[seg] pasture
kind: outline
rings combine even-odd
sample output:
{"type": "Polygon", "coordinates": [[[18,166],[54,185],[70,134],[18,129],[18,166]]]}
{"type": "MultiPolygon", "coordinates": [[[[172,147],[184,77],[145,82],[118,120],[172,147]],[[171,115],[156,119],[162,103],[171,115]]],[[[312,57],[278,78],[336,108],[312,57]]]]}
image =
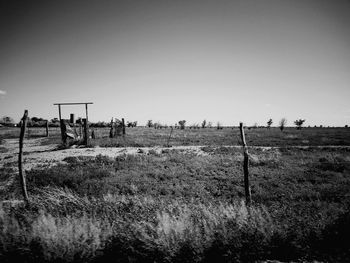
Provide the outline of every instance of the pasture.
{"type": "MultiPolygon", "coordinates": [[[[220,130],[215,128],[195,129],[186,128],[186,130],[174,129],[172,133],[170,128],[157,129],[142,127],[126,128],[126,137],[109,138],[109,128],[90,128],[90,133],[93,129],[97,139],[90,141],[91,147],[97,146],[106,147],[144,147],[167,146],[174,146],[187,145],[212,146],[241,145],[239,127],[225,127],[220,130]]],[[[278,128],[274,127],[269,129],[265,128],[255,128],[245,129],[245,132],[248,146],[275,146],[279,147],[290,146],[325,146],[330,145],[339,146],[346,145],[350,146],[350,128],[305,128],[298,130],[294,127],[286,127],[282,133],[278,128]]],[[[1,127],[0,132],[0,138],[19,138],[20,128],[11,128],[1,127]]],[[[48,144],[59,144],[61,139],[59,128],[49,127],[50,137],[44,142],[48,144]]],[[[27,132],[26,138],[34,138],[42,137],[45,133],[45,128],[34,127],[29,129],[29,137],[27,132]]]]}
{"type": "Polygon", "coordinates": [[[215,128],[174,130],[170,138],[170,129],[137,128],[127,128],[125,137],[108,138],[109,128],[95,128],[96,139],[90,141],[89,148],[65,149],[59,148],[60,140],[59,128],[50,128],[50,138],[39,138],[45,132],[39,128],[31,128],[29,138],[24,148],[24,164],[35,163],[25,167],[30,201],[28,207],[22,201],[18,179],[15,146],[19,131],[16,127],[0,129],[0,202],[0,262],[20,261],[33,262],[43,261],[72,262],[265,262],[269,260],[314,262],[345,262],[350,260],[350,128],[306,128],[299,130],[289,127],[282,132],[277,128],[258,128],[245,130],[249,151],[252,203],[249,207],[244,203],[243,160],[239,131],[237,127],[227,127],[221,130],[215,128]]]}

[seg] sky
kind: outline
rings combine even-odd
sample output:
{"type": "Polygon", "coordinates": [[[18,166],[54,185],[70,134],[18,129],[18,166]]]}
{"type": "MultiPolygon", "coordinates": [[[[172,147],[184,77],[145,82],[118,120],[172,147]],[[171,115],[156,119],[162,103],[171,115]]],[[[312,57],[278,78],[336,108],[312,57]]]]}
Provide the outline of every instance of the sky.
{"type": "MultiPolygon", "coordinates": [[[[10,116],[18,122],[26,108],[30,116],[50,119],[58,116],[56,102],[94,102],[89,107],[89,121],[109,121],[112,117],[121,118],[144,125],[149,119],[170,125],[184,119],[188,125],[200,123],[205,120],[230,126],[243,122],[247,125],[265,125],[271,117],[276,125],[284,116],[290,126],[298,118],[306,119],[305,125],[343,126],[350,123],[350,0],[344,0],[225,0],[141,0],[105,1],[101,0],[69,1],[34,1],[0,0],[0,116],[10,116]]],[[[84,106],[67,106],[62,108],[62,118],[68,118],[71,112],[77,116],[84,116],[84,106]]]]}

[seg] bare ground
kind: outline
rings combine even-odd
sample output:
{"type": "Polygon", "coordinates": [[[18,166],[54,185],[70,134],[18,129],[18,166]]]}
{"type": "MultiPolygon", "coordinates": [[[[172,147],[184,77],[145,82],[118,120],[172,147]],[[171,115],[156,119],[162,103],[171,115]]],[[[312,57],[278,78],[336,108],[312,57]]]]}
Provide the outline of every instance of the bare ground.
{"type": "MultiPolygon", "coordinates": [[[[150,150],[160,153],[165,149],[170,149],[163,147],[124,147],[126,148],[109,147],[79,148],[75,147],[59,150],[59,145],[54,144],[52,145],[40,145],[43,139],[39,138],[40,139],[29,139],[24,142],[23,151],[23,166],[25,170],[29,170],[35,167],[45,167],[60,163],[67,157],[74,156],[93,156],[102,155],[110,157],[114,157],[125,154],[148,154],[150,150]]],[[[0,168],[7,166],[17,166],[19,147],[18,139],[5,139],[2,145],[5,150],[4,152],[0,152],[0,162],[1,160],[0,168]]],[[[207,154],[201,150],[201,146],[177,146],[169,148],[195,153],[199,155],[207,154]]]]}
{"type": "MultiPolygon", "coordinates": [[[[33,168],[38,168],[43,167],[43,168],[64,162],[63,160],[67,157],[76,156],[88,156],[92,157],[100,155],[111,157],[116,157],[125,154],[147,154],[151,151],[161,154],[165,150],[172,149],[189,153],[193,153],[197,155],[205,155],[209,154],[202,150],[204,146],[184,146],[162,147],[107,147],[81,148],[75,147],[60,150],[58,144],[42,145],[45,138],[36,138],[34,139],[29,139],[24,141],[23,152],[23,166],[25,170],[30,170],[33,168]]],[[[3,151],[0,151],[0,169],[6,166],[11,167],[16,169],[18,160],[19,146],[18,139],[5,139],[1,146],[3,151]]],[[[350,149],[350,146],[313,146],[311,147],[324,148],[346,148],[350,149]]],[[[284,147],[270,147],[252,146],[248,148],[258,148],[267,150],[274,148],[276,149],[284,147]]],[[[312,146],[287,146],[290,148],[308,148],[312,146]]],[[[239,148],[239,145],[231,145],[227,146],[217,146],[220,147],[230,147],[239,148]]]]}

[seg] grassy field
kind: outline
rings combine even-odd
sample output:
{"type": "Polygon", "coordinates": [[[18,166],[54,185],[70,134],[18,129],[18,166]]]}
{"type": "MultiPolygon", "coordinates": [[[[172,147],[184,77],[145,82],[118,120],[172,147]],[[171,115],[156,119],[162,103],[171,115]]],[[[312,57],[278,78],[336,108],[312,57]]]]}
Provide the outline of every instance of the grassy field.
{"type": "MultiPolygon", "coordinates": [[[[276,129],[247,129],[248,145],[283,146],[269,149],[250,148],[250,175],[253,203],[248,208],[244,202],[244,194],[242,164],[242,149],[222,146],[239,144],[238,129],[226,128],[222,130],[215,129],[175,131],[171,145],[205,145],[200,155],[183,150],[168,148],[160,152],[152,150],[147,154],[123,155],[112,158],[100,155],[96,157],[74,156],[66,158],[64,163],[45,169],[34,169],[26,172],[31,206],[13,202],[2,202],[0,208],[0,262],[36,262],[40,261],[73,262],[257,262],[269,260],[292,261],[350,262],[350,150],[346,148],[307,148],[303,149],[283,147],[291,145],[349,145],[349,130],[344,128],[305,129],[300,131],[289,128],[283,133],[276,129]]],[[[127,129],[128,142],[119,145],[121,138],[105,141],[100,138],[107,135],[109,130],[98,130],[102,135],[92,144],[110,146],[162,146],[170,131],[141,128],[127,129]]],[[[0,200],[12,200],[20,198],[19,186],[15,183],[4,190],[0,190],[0,200]]],[[[0,178],[3,182],[15,172],[15,167],[7,166],[0,169],[0,178]]],[[[46,142],[60,138],[58,133],[46,142]]]]}
{"type": "MultiPolygon", "coordinates": [[[[174,129],[172,133],[170,128],[166,129],[157,129],[141,127],[135,128],[126,128],[126,136],[109,139],[109,128],[92,128],[97,138],[90,141],[90,146],[113,147],[127,147],[125,146],[139,147],[168,146],[190,145],[211,146],[241,145],[239,127],[224,128],[220,130],[215,128],[195,129],[186,128],[185,130],[174,129]]],[[[282,132],[277,128],[266,129],[268,128],[257,128],[245,129],[247,144],[250,146],[285,146],[302,145],[306,146],[333,145],[341,146],[346,145],[350,146],[350,128],[305,128],[298,130],[293,127],[288,127],[282,132]]],[[[19,138],[19,128],[0,128],[0,138],[19,138]]],[[[60,143],[60,132],[59,128],[50,128],[50,136],[47,143],[60,143]]],[[[45,128],[29,128],[29,137],[35,138],[45,135],[45,128]]]]}

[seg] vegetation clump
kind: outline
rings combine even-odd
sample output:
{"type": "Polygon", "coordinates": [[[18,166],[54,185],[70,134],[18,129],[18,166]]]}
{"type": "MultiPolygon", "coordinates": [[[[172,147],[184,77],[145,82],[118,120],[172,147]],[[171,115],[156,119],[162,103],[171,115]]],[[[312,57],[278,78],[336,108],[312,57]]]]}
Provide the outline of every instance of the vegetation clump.
{"type": "MultiPolygon", "coordinates": [[[[175,150],[118,156],[113,158],[100,155],[96,157],[77,156],[64,159],[64,163],[49,168],[27,171],[28,188],[30,192],[30,207],[20,203],[3,202],[0,208],[0,260],[4,262],[14,260],[30,262],[45,261],[76,262],[108,262],[117,259],[121,262],[211,262],[245,262],[269,260],[291,261],[306,260],[346,261],[350,258],[348,233],[350,200],[348,196],[350,181],[346,174],[350,171],[349,154],[346,149],[335,152],[330,149],[250,149],[250,169],[253,203],[249,207],[245,205],[242,172],[242,149],[221,146],[202,148],[204,154],[175,150]],[[340,238],[348,243],[339,243],[340,238]]],[[[0,170],[4,174],[9,171],[0,170]]]]}

